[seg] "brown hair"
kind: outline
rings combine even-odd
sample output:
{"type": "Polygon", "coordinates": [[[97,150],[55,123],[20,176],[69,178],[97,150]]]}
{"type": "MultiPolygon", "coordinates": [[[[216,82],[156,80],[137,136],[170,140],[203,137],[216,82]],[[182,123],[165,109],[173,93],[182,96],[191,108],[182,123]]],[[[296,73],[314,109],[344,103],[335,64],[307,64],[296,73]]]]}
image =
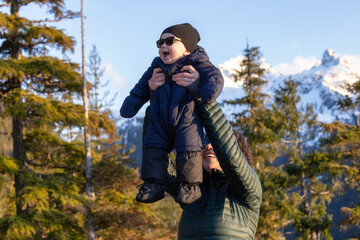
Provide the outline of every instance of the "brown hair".
{"type": "Polygon", "coordinates": [[[235,136],[237,140],[239,146],[242,152],[242,153],[247,160],[248,164],[253,168],[254,168],[253,157],[251,149],[250,149],[246,140],[241,134],[241,133],[236,130],[233,130],[235,136]]]}

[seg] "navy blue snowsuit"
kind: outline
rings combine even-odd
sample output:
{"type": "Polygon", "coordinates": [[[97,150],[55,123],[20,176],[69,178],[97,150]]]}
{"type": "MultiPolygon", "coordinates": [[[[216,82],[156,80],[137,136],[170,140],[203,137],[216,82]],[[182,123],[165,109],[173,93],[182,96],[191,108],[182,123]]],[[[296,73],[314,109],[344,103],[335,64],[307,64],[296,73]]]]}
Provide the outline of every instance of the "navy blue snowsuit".
{"type": "Polygon", "coordinates": [[[176,154],[177,181],[181,183],[192,183],[197,184],[202,182],[202,170],[201,149],[204,141],[203,128],[200,120],[195,108],[194,96],[202,102],[206,102],[216,99],[222,91],[224,82],[221,73],[210,61],[205,51],[202,47],[198,46],[193,53],[182,58],[170,65],[165,65],[159,57],[155,58],[151,65],[131,91],[130,94],[124,101],[120,111],[121,117],[130,118],[134,116],[146,102],[150,100],[149,120],[144,141],[142,168],[141,169],[141,178],[145,181],[166,184],[166,179],[168,163],[168,153],[175,148],[176,154]],[[178,85],[172,81],[172,76],[180,72],[180,69],[186,65],[191,65],[199,72],[200,78],[186,88],[178,85]],[[148,82],[152,75],[155,68],[161,68],[166,78],[165,83],[152,92],[149,87],[148,82]]]}

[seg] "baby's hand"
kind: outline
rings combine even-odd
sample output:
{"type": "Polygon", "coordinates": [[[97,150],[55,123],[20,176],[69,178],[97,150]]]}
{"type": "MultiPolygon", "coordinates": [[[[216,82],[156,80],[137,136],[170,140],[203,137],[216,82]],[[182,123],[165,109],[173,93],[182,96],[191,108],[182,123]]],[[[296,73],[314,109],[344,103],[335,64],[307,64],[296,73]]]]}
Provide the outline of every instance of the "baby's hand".
{"type": "Polygon", "coordinates": [[[173,75],[172,80],[181,86],[186,87],[193,83],[195,80],[199,78],[199,74],[196,69],[192,66],[190,65],[186,65],[181,69],[181,73],[180,73],[173,75]]]}
{"type": "Polygon", "coordinates": [[[163,85],[165,81],[165,76],[161,69],[162,68],[155,68],[153,72],[153,74],[151,78],[148,82],[149,86],[152,91],[155,91],[158,87],[163,85]]]}

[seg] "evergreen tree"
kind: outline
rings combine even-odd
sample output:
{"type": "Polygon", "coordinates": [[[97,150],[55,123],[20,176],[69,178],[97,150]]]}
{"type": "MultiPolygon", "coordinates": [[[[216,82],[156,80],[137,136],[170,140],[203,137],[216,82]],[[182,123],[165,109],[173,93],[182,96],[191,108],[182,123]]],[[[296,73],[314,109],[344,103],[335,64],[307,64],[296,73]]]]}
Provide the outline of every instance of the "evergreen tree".
{"type": "Polygon", "coordinates": [[[346,87],[348,91],[351,95],[346,95],[346,96],[339,99],[338,102],[339,109],[343,111],[355,110],[354,112],[356,117],[355,124],[356,126],[360,126],[360,79],[358,80],[352,84],[346,84],[346,87]]]}
{"type": "Polygon", "coordinates": [[[279,86],[279,88],[275,89],[273,103],[265,116],[262,120],[274,135],[272,144],[278,149],[274,157],[277,161],[260,170],[259,174],[262,180],[263,190],[263,201],[260,214],[257,239],[284,239],[286,236],[285,230],[293,221],[293,215],[300,201],[299,193],[288,191],[296,185],[296,179],[288,174],[285,170],[286,161],[290,152],[295,149],[289,143],[295,142],[294,130],[294,123],[298,123],[299,114],[296,110],[296,106],[300,99],[297,95],[295,82],[290,79],[284,82],[284,86],[279,86]]]}
{"type": "MultiPolygon", "coordinates": [[[[329,154],[336,157],[342,164],[341,169],[344,175],[345,182],[348,187],[355,189],[360,193],[360,137],[359,112],[354,111],[357,113],[356,117],[355,126],[353,125],[343,123],[336,121],[330,124],[323,124],[323,128],[328,135],[323,139],[323,143],[328,147],[329,154]]],[[[339,109],[346,111],[359,110],[360,102],[360,79],[351,85],[348,85],[348,90],[352,95],[348,95],[338,100],[339,109]]],[[[355,228],[359,229],[360,223],[360,196],[357,203],[351,207],[342,207],[341,210],[345,217],[341,224],[341,230],[348,231],[355,228]]],[[[353,236],[359,238],[360,236],[353,236]]]]}
{"type": "Polygon", "coordinates": [[[318,136],[318,123],[310,105],[304,112],[298,110],[298,105],[300,98],[297,94],[297,88],[296,83],[290,78],[284,82],[284,86],[280,86],[275,92],[273,109],[276,120],[276,134],[281,138],[285,147],[284,156],[289,159],[284,165],[287,193],[288,197],[287,201],[294,204],[286,205],[292,207],[288,216],[296,231],[295,235],[300,239],[331,239],[330,230],[332,226],[332,218],[326,211],[326,205],[330,203],[339,187],[338,177],[340,173],[333,168],[338,165],[338,162],[324,151],[316,150],[320,145],[314,137],[318,136]],[[306,150],[305,146],[309,146],[306,150]]]}
{"type": "Polygon", "coordinates": [[[262,54],[259,47],[251,47],[250,49],[248,45],[244,51],[244,58],[240,64],[240,70],[235,70],[235,74],[233,76],[235,82],[240,81],[242,83],[245,94],[245,96],[233,100],[225,101],[225,103],[233,105],[238,105],[242,106],[242,111],[238,113],[233,113],[235,120],[231,122],[234,127],[240,127],[240,131],[246,136],[251,148],[254,153],[254,161],[257,167],[260,168],[272,161],[273,154],[264,154],[268,152],[269,143],[273,141],[273,135],[265,125],[264,120],[268,113],[266,106],[269,96],[261,91],[267,82],[265,78],[266,69],[261,66],[261,60],[262,54]]]}
{"type": "Polygon", "coordinates": [[[105,69],[101,65],[101,58],[99,54],[95,45],[93,45],[89,56],[89,61],[87,65],[89,66],[88,77],[89,81],[92,85],[89,92],[90,100],[89,104],[92,111],[97,111],[106,109],[112,106],[117,96],[117,92],[109,101],[107,99],[109,95],[109,91],[104,91],[104,93],[100,95],[100,90],[108,86],[109,81],[103,83],[101,80],[103,76],[105,69]]]}
{"type": "MultiPolygon", "coordinates": [[[[0,239],[83,239],[85,233],[84,226],[84,207],[86,200],[83,193],[84,180],[84,153],[82,142],[74,141],[70,143],[61,138],[61,130],[65,127],[83,127],[85,123],[82,105],[72,103],[81,97],[81,77],[78,64],[47,55],[50,48],[56,48],[64,53],[74,51],[74,38],[65,35],[63,31],[47,24],[73,18],[77,14],[65,10],[63,0],[48,0],[26,1],[4,0],[0,6],[10,10],[10,14],[0,12],[0,36],[2,40],[0,50],[3,57],[0,60],[0,98],[4,105],[4,110],[0,115],[12,118],[13,157],[0,156],[0,172],[14,179],[15,196],[12,197],[16,206],[0,219],[0,239]],[[54,19],[34,20],[27,19],[20,16],[20,9],[30,4],[34,4],[47,7],[54,19]]],[[[94,135],[101,135],[104,129],[110,135],[115,135],[115,125],[105,114],[89,112],[89,128],[94,135]]]]}
{"type": "Polygon", "coordinates": [[[246,138],[253,153],[256,170],[262,183],[263,193],[263,201],[261,207],[256,237],[258,239],[279,239],[283,236],[280,231],[286,224],[280,213],[281,199],[278,194],[283,195],[282,186],[280,188],[279,184],[283,184],[282,179],[284,179],[282,170],[271,165],[278,155],[279,147],[279,143],[272,128],[274,123],[273,116],[270,109],[267,108],[269,96],[261,91],[267,82],[265,79],[266,70],[261,65],[261,59],[262,55],[258,47],[251,47],[250,49],[248,45],[244,51],[244,58],[240,64],[240,70],[235,70],[234,81],[242,81],[245,94],[243,97],[228,101],[225,103],[240,106],[241,112],[237,113],[233,113],[235,121],[231,121],[232,126],[239,129],[246,138]]]}

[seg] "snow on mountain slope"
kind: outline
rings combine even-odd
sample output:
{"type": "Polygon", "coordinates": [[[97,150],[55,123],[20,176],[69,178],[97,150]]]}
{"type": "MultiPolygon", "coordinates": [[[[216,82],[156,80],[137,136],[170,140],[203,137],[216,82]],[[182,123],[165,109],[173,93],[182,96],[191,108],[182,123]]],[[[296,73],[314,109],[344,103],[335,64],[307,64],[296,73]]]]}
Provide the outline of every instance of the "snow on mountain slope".
{"type": "MultiPolygon", "coordinates": [[[[360,79],[360,75],[358,70],[360,66],[352,65],[343,57],[338,56],[332,49],[327,49],[324,53],[321,61],[309,69],[291,76],[298,84],[298,89],[301,100],[298,107],[303,108],[312,103],[320,121],[329,122],[337,119],[345,121],[350,119],[352,113],[342,113],[337,110],[336,105],[337,99],[342,96],[351,94],[346,90],[346,83],[351,84],[360,79]]],[[[219,102],[236,98],[240,98],[245,95],[242,86],[242,82],[235,83],[232,76],[235,72],[235,69],[239,70],[243,56],[239,56],[218,65],[224,77],[225,83],[223,91],[218,99],[219,102]]],[[[287,75],[283,75],[267,64],[265,59],[262,59],[262,67],[268,70],[265,76],[269,83],[264,87],[263,92],[271,96],[276,88],[290,77],[287,75]]],[[[224,111],[226,111],[228,116],[233,112],[240,111],[231,106],[224,105],[224,111]]]]}

